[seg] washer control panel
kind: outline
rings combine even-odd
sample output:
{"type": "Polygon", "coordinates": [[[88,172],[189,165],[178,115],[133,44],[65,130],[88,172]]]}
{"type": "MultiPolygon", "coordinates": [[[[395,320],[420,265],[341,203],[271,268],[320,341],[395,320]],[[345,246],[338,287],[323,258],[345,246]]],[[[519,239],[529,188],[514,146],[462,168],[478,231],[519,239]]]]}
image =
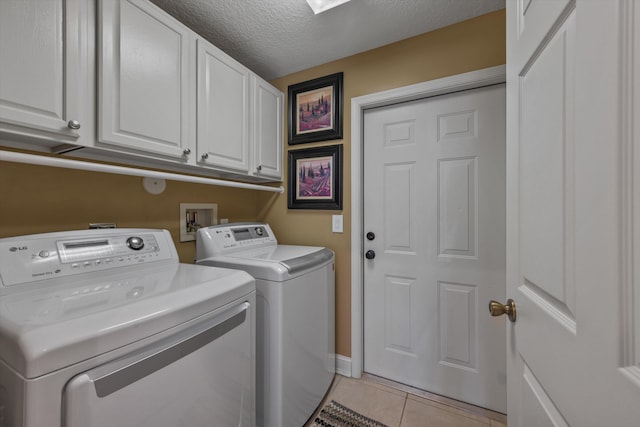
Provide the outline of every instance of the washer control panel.
{"type": "Polygon", "coordinates": [[[2,286],[9,286],[41,280],[109,269],[143,264],[148,262],[173,260],[176,264],[178,260],[172,239],[166,230],[135,229],[110,229],[108,230],[87,230],[44,234],[0,239],[0,277],[2,286]]]}
{"type": "Polygon", "coordinates": [[[252,223],[233,223],[203,228],[198,230],[197,239],[197,245],[198,259],[223,253],[229,253],[239,249],[246,249],[277,245],[277,241],[268,224],[252,223]],[[205,253],[210,254],[205,257],[205,253]]]}

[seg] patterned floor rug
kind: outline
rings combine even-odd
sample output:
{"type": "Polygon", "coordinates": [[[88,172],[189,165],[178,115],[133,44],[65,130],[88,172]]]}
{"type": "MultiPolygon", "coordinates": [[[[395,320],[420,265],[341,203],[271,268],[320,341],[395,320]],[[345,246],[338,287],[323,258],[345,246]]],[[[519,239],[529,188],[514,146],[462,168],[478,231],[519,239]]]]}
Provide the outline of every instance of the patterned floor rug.
{"type": "Polygon", "coordinates": [[[332,400],[332,401],[324,406],[321,411],[316,417],[310,427],[387,427],[386,425],[372,419],[366,417],[332,400]]]}

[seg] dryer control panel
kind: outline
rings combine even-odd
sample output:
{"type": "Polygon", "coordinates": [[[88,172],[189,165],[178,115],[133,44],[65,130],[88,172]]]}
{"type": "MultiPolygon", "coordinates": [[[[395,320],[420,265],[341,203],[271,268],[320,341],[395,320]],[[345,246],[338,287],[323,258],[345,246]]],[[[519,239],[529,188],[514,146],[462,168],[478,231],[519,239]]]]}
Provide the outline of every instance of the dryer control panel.
{"type": "Polygon", "coordinates": [[[276,246],[278,242],[268,224],[254,223],[231,223],[199,229],[196,236],[197,255],[197,259],[200,259],[246,249],[276,246]]]}
{"type": "Polygon", "coordinates": [[[167,230],[139,229],[99,229],[40,234],[0,239],[0,285],[10,286],[37,281],[115,268],[139,265],[157,261],[178,263],[179,259],[172,240],[167,230]]]}

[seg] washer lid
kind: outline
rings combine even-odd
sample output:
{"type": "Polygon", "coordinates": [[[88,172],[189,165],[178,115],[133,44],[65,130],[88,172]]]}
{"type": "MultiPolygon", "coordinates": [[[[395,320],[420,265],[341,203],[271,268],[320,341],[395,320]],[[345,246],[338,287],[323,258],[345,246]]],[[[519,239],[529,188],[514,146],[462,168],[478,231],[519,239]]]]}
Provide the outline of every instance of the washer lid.
{"type": "Polygon", "coordinates": [[[50,280],[35,288],[10,293],[0,298],[0,358],[26,378],[34,378],[151,336],[220,307],[246,295],[255,290],[255,281],[246,272],[184,264],[173,264],[151,268],[124,268],[116,273],[99,272],[81,277],[50,280]]]}
{"type": "Polygon", "coordinates": [[[269,247],[259,248],[236,252],[222,256],[218,256],[196,261],[199,264],[241,269],[248,272],[257,279],[280,281],[284,281],[302,274],[312,269],[325,265],[334,259],[334,253],[330,249],[322,247],[286,245],[280,245],[269,247]]]}

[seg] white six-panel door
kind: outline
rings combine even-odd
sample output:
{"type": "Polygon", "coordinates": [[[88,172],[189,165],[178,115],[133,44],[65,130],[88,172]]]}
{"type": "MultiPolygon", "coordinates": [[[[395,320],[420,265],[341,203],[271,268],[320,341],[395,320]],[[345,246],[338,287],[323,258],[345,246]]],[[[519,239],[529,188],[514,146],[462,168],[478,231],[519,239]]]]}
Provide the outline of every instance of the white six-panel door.
{"type": "Polygon", "coordinates": [[[516,0],[507,2],[507,296],[515,301],[517,309],[516,323],[507,322],[508,388],[509,426],[543,426],[637,426],[640,422],[640,331],[638,317],[640,288],[637,275],[639,234],[637,224],[640,190],[637,168],[640,164],[637,136],[640,65],[638,61],[640,10],[636,1],[564,1],[516,0]]]}
{"type": "Polygon", "coordinates": [[[364,261],[364,371],[501,412],[506,412],[506,378],[504,325],[501,319],[490,318],[486,307],[489,299],[503,299],[505,285],[505,93],[504,84],[365,111],[364,119],[364,233],[373,233],[372,240],[365,240],[364,249],[376,257],[364,261]]]}

